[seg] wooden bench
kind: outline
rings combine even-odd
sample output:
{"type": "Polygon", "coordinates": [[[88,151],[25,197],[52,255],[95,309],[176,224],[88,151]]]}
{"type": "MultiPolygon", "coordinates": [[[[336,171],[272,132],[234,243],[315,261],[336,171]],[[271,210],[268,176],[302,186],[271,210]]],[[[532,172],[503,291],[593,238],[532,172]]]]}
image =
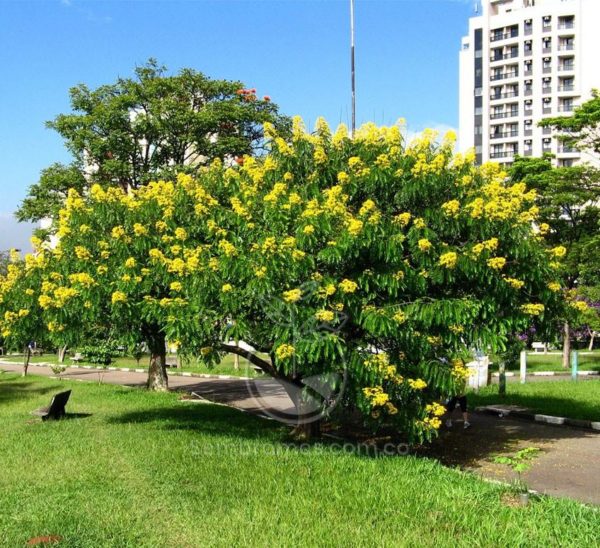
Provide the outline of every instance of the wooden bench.
{"type": "Polygon", "coordinates": [[[71,394],[71,390],[70,390],[56,394],[51,401],[50,406],[41,408],[31,412],[34,415],[42,418],[42,420],[55,419],[59,419],[65,416],[66,412],[65,408],[71,394]]]}
{"type": "Polygon", "coordinates": [[[84,356],[80,353],[76,353],[70,358],[71,360],[71,362],[76,363],[83,361],[84,356]]]}
{"type": "Polygon", "coordinates": [[[31,355],[34,356],[41,356],[44,354],[44,350],[40,348],[35,348],[31,349],[31,355]]]}

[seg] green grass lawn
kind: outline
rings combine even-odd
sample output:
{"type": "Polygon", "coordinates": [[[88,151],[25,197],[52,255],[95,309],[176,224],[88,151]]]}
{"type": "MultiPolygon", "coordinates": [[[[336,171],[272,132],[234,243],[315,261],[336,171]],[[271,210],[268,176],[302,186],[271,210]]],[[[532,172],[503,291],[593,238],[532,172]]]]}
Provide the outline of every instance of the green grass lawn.
{"type": "MultiPolygon", "coordinates": [[[[181,369],[173,368],[169,368],[169,373],[187,372],[199,374],[216,374],[255,377],[262,375],[254,370],[246,359],[240,357],[239,364],[239,369],[234,369],[234,355],[226,355],[220,364],[209,367],[203,364],[195,362],[183,362],[181,369]]],[[[140,368],[147,369],[149,361],[149,356],[143,356],[138,363],[133,357],[117,357],[110,367],[135,368],[140,368]]],[[[58,363],[58,358],[56,354],[44,354],[43,356],[32,356],[29,363],[58,363]]],[[[0,360],[8,361],[18,363],[23,363],[23,355],[9,355],[7,356],[0,356],[0,360]]],[[[167,363],[176,363],[176,356],[167,356],[167,363]]],[[[71,365],[74,363],[67,357],[64,362],[64,365],[71,365]]],[[[80,365],[93,365],[84,360],[77,363],[80,365]]]]}
{"type": "MultiPolygon", "coordinates": [[[[546,371],[557,371],[570,373],[570,368],[566,370],[562,367],[562,356],[559,354],[546,354],[529,352],[527,356],[527,372],[546,371]]],[[[581,350],[578,357],[579,370],[600,371],[600,351],[596,350],[591,353],[581,350]]],[[[519,371],[520,367],[519,363],[514,363],[508,365],[507,370],[515,371],[519,371]]],[[[498,359],[495,357],[492,358],[493,365],[491,370],[498,371],[498,359]]]]}
{"type": "Polygon", "coordinates": [[[469,395],[470,404],[474,406],[499,404],[499,403],[524,406],[538,413],[587,420],[600,421],[600,379],[591,380],[537,381],[524,384],[508,382],[506,389],[507,394],[502,399],[498,394],[498,385],[494,384],[484,388],[478,393],[473,393],[469,395]]]}
{"type": "Polygon", "coordinates": [[[32,536],[61,535],[63,546],[83,547],[278,546],[591,546],[596,543],[600,522],[600,512],[571,501],[541,497],[524,509],[507,503],[508,488],[481,481],[474,476],[443,467],[435,461],[413,457],[367,457],[322,445],[302,449],[285,447],[287,428],[225,407],[179,402],[176,393],[157,394],[135,389],[5,374],[0,374],[0,545],[22,547],[32,536]],[[74,390],[68,408],[71,413],[90,414],[45,424],[29,415],[29,411],[48,402],[52,394],[67,388],[74,390]]]}

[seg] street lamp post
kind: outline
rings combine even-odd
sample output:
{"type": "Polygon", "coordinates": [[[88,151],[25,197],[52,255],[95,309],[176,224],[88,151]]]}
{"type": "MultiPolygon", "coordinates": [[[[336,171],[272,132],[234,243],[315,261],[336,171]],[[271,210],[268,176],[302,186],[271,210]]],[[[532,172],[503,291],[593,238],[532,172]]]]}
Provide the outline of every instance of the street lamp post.
{"type": "Polygon", "coordinates": [[[355,100],[355,55],[354,32],[354,0],[350,0],[350,20],[351,42],[351,105],[351,114],[352,118],[351,127],[351,135],[354,137],[356,125],[355,100]]]}

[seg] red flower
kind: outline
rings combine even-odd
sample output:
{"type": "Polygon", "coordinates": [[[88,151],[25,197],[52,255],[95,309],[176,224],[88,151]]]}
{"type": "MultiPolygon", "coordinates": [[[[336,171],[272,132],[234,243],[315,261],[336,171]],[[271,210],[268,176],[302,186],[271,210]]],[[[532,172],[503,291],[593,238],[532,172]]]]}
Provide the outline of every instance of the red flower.
{"type": "Polygon", "coordinates": [[[263,100],[266,102],[270,102],[271,100],[270,96],[267,95],[263,97],[263,100]]]}

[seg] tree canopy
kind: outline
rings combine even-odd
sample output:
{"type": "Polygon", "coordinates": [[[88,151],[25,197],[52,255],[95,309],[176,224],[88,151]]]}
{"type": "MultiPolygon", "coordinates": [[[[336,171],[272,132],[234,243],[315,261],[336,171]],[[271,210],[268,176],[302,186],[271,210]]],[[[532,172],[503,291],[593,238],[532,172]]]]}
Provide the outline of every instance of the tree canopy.
{"type": "MultiPolygon", "coordinates": [[[[39,256],[27,266],[39,272],[40,288],[32,288],[43,319],[57,345],[78,336],[84,326],[105,325],[124,342],[147,341],[155,356],[149,374],[149,386],[164,387],[164,338],[208,362],[218,361],[226,352],[243,352],[230,341],[243,340],[257,350],[246,355],[267,373],[310,394],[309,377],[344,373],[346,402],[359,408],[370,421],[391,423],[415,438],[431,438],[440,424],[441,398],[461,390],[473,348],[501,350],[511,335],[563,312],[557,271],[564,247],[547,248],[532,224],[539,213],[534,194],[521,183],[505,184],[506,174],[494,163],[475,168],[473,155],[453,155],[453,134],[438,144],[432,131],[406,145],[398,126],[379,128],[369,123],[351,140],[342,125],[333,135],[322,120],[311,135],[296,118],[291,139],[283,138],[270,123],[265,126],[270,152],[264,158],[244,157],[240,165],[225,166],[219,158],[193,175],[181,173],[173,180],[159,180],[125,193],[118,187],[92,186],[88,195],[70,191],[58,223],[59,245],[48,250],[38,241],[39,256]]],[[[4,299],[3,309],[12,314],[1,323],[7,338],[22,330],[11,301],[4,299]]]]}
{"type": "Polygon", "coordinates": [[[539,125],[543,127],[552,127],[560,132],[559,139],[566,144],[574,147],[580,150],[589,150],[600,156],[600,94],[598,90],[593,90],[591,99],[576,107],[572,115],[555,117],[543,119],[539,125]]]}
{"type": "Polygon", "coordinates": [[[194,174],[207,160],[231,158],[254,152],[262,146],[263,137],[262,124],[270,121],[282,130],[289,125],[288,119],[278,113],[278,107],[268,96],[258,97],[255,89],[245,89],[243,82],[213,79],[187,67],[175,75],[167,75],[167,70],[151,59],[146,65],[135,68],[135,78],[119,78],[116,82],[93,89],[82,83],[69,91],[72,113],[59,115],[46,125],[59,133],[74,159],[70,166],[54,165],[43,171],[39,182],[31,187],[17,214],[20,220],[36,220],[56,214],[67,187],[81,189],[86,180],[104,187],[119,186],[125,190],[143,185],[154,179],[168,176],[182,170],[194,174]]]}

